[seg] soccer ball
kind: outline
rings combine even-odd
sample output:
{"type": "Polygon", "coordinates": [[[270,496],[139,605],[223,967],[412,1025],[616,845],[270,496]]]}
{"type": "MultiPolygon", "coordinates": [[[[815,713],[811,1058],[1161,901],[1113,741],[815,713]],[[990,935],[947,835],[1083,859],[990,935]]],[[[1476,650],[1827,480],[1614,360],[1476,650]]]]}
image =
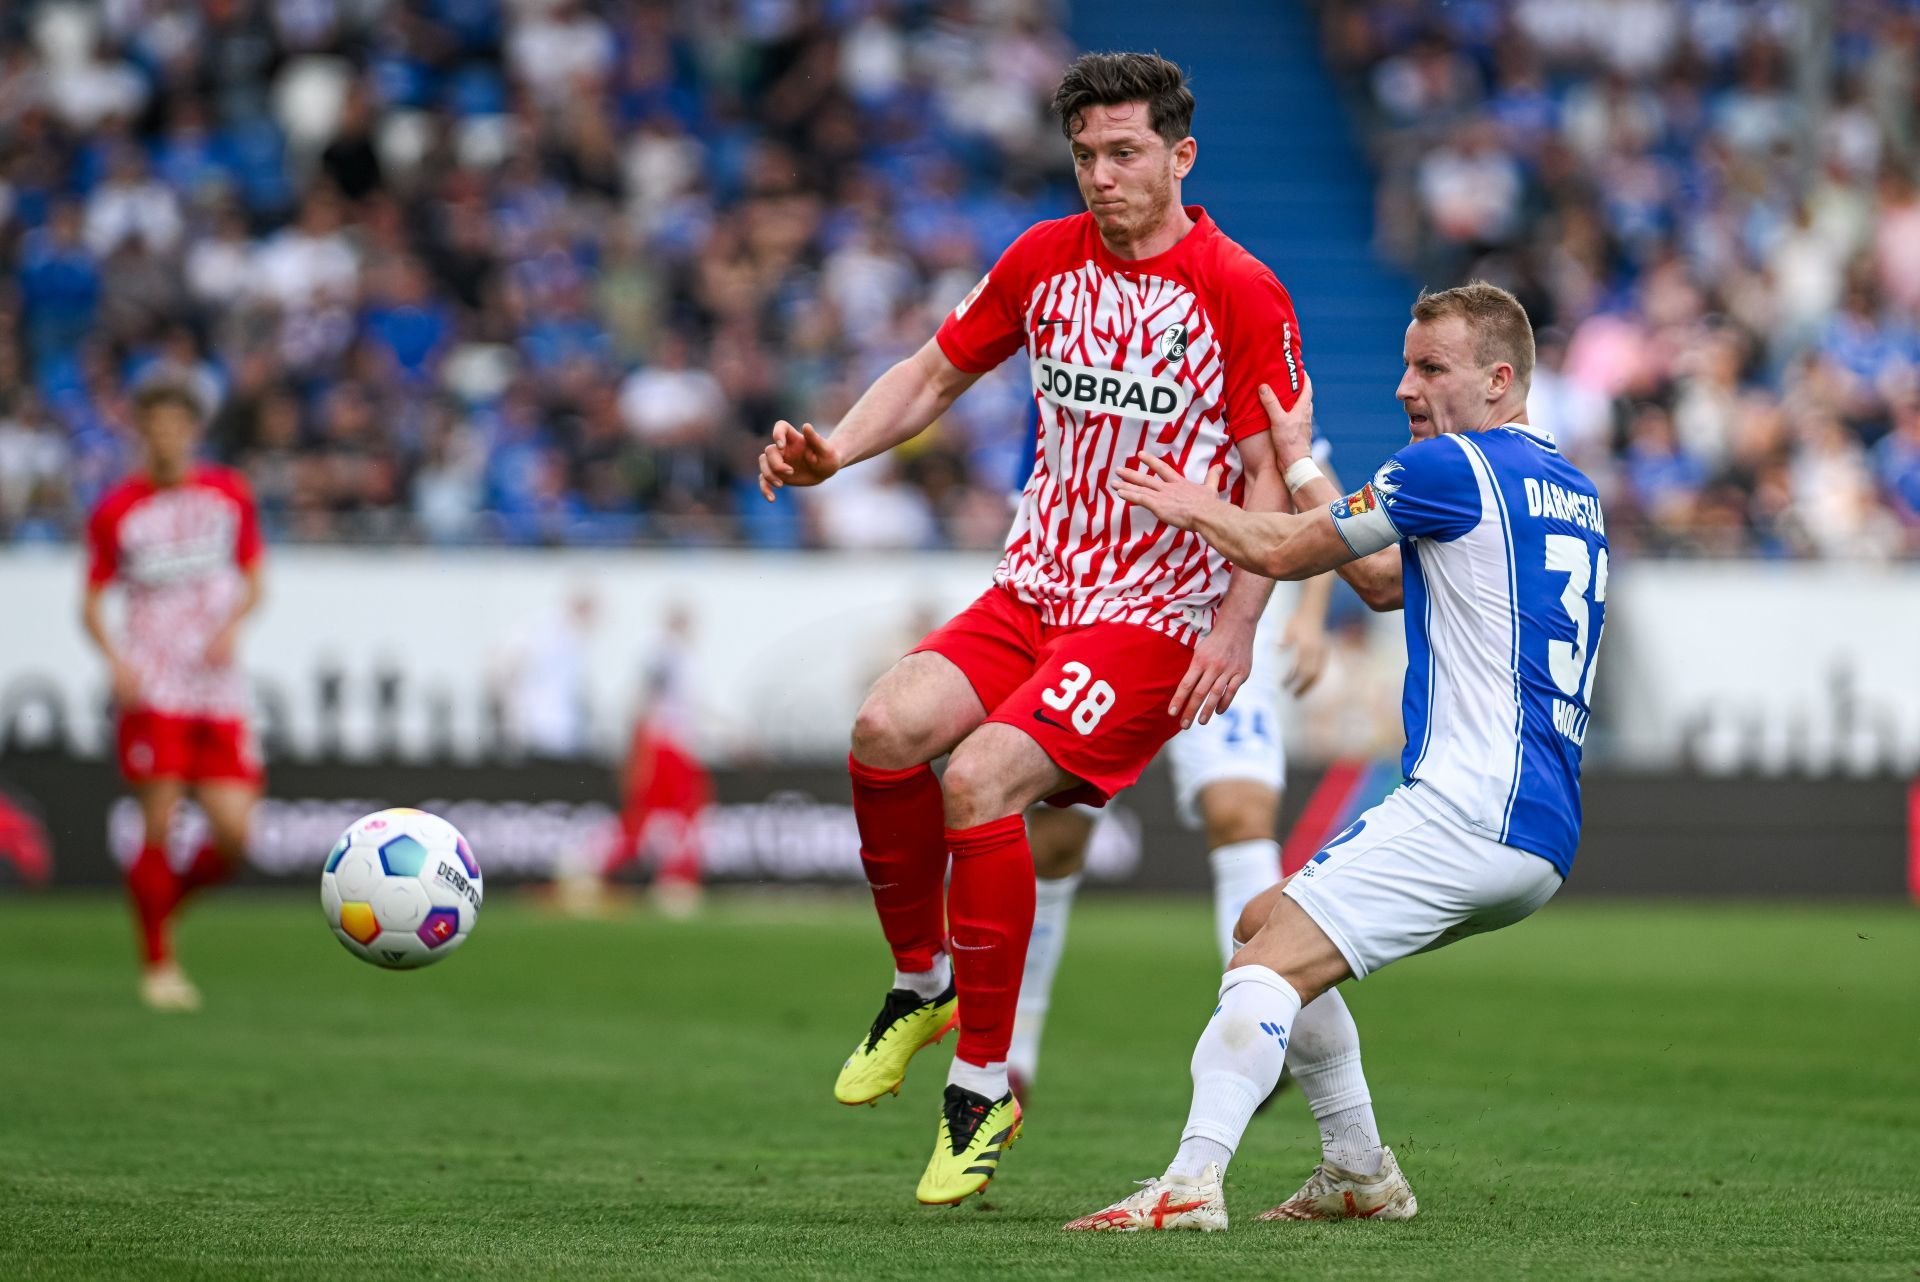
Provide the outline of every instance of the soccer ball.
{"type": "Polygon", "coordinates": [[[348,827],[328,854],[321,877],[321,903],[329,925],[345,947],[356,956],[382,968],[409,969],[430,965],[454,951],[472,931],[483,899],[482,874],[467,842],[449,822],[415,808],[394,808],[370,814],[348,827]]]}

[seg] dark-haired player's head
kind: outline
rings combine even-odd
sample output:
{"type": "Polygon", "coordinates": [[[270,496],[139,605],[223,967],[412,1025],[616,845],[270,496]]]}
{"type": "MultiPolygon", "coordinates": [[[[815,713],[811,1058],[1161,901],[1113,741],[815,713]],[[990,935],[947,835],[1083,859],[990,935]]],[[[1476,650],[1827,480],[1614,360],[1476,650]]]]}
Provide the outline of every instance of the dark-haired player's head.
{"type": "Polygon", "coordinates": [[[1475,431],[1525,420],[1526,399],[1535,361],[1534,333],[1524,309],[1512,293],[1488,282],[1478,281],[1432,294],[1424,291],[1413,306],[1404,348],[1405,370],[1396,393],[1408,415],[1411,435],[1416,441],[1449,432],[1475,431]]]}
{"type": "Polygon", "coordinates": [[[1147,237],[1173,215],[1180,202],[1180,183],[1193,166],[1198,147],[1190,132],[1195,101],[1179,66],[1155,54],[1106,52],[1081,54],[1066,70],[1052,104],[1071,147],[1078,187],[1104,239],[1114,245],[1127,245],[1147,237]]]}
{"type": "Polygon", "coordinates": [[[134,424],[145,449],[145,467],[150,478],[158,485],[173,485],[185,479],[191,467],[203,420],[203,409],[194,393],[184,385],[167,381],[156,381],[140,388],[134,395],[132,409],[134,424]]]}

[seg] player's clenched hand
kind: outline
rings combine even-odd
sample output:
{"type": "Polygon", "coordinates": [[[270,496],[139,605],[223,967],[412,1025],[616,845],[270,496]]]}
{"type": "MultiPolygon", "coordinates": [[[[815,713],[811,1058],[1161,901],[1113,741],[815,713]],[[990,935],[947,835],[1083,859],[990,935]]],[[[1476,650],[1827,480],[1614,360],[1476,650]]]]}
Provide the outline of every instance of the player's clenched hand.
{"type": "Polygon", "coordinates": [[[1266,383],[1259,385],[1258,393],[1269,422],[1278,460],[1284,467],[1312,453],[1313,400],[1311,377],[1303,375],[1302,389],[1291,410],[1283,410],[1277,396],[1266,383]]]}
{"type": "Polygon", "coordinates": [[[786,485],[810,486],[819,484],[839,470],[841,464],[837,453],[827,439],[821,436],[809,422],[797,428],[783,420],[776,423],[771,441],[759,455],[759,489],[768,502],[774,501],[774,491],[786,485]]]}
{"type": "Polygon", "coordinates": [[[1225,469],[1218,464],[1210,470],[1204,486],[1188,481],[1169,461],[1142,453],[1137,459],[1139,466],[1118,468],[1111,489],[1115,495],[1128,503],[1146,508],[1162,521],[1184,530],[1193,530],[1201,514],[1212,505],[1223,501],[1218,488],[1225,469]]]}
{"type": "Polygon", "coordinates": [[[1297,613],[1289,619],[1282,636],[1281,649],[1292,651],[1293,661],[1286,678],[1287,688],[1295,695],[1305,694],[1317,683],[1324,671],[1330,652],[1330,642],[1324,627],[1305,622],[1297,613]]]}
{"type": "Polygon", "coordinates": [[[1251,666],[1253,629],[1218,624],[1195,646],[1193,658],[1169,707],[1169,713],[1179,717],[1183,729],[1195,723],[1205,724],[1214,713],[1226,709],[1247,677],[1251,666]]]}

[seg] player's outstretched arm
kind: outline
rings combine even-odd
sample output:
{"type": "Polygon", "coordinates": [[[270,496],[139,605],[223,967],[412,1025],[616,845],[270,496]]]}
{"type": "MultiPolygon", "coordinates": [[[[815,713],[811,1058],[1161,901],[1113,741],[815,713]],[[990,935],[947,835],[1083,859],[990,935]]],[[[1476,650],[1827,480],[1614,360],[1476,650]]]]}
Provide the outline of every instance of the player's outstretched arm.
{"type": "Polygon", "coordinates": [[[981,375],[959,370],[932,338],[912,356],[895,364],[868,388],[831,433],[823,438],[809,423],[796,428],[785,420],[778,422],[759,459],[759,487],[765,499],[772,502],[779,487],[818,485],[842,468],[885,452],[918,434],[938,418],[981,375]]]}
{"type": "Polygon", "coordinates": [[[1113,492],[1125,501],[1148,509],[1166,523],[1197,532],[1234,564],[1274,579],[1301,580],[1339,567],[1354,559],[1352,550],[1341,540],[1324,506],[1299,514],[1246,512],[1219,495],[1220,468],[1210,472],[1205,486],[1187,481],[1169,461],[1142,454],[1139,467],[1117,469],[1113,492]]]}
{"type": "MultiPolygon", "coordinates": [[[[1313,416],[1312,381],[1308,376],[1292,410],[1283,410],[1276,395],[1265,383],[1258,389],[1261,402],[1269,421],[1270,432],[1281,469],[1291,469],[1297,461],[1312,458],[1313,416]]],[[[1335,567],[1360,598],[1376,611],[1399,609],[1403,601],[1402,562],[1397,548],[1385,548],[1335,567]]],[[[1297,511],[1324,510],[1342,497],[1333,480],[1317,473],[1290,490],[1297,511]]],[[[1324,523],[1331,529],[1331,518],[1324,523]]]]}

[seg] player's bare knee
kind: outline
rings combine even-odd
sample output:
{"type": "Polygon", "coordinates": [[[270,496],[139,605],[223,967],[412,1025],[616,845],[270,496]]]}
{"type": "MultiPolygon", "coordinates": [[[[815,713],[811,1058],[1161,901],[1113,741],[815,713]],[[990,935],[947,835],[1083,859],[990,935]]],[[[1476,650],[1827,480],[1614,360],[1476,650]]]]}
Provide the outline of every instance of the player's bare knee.
{"type": "Polygon", "coordinates": [[[1210,812],[1203,816],[1206,843],[1209,850],[1249,841],[1272,840],[1274,833],[1273,826],[1268,816],[1251,807],[1234,807],[1217,814],[1210,812]]]}
{"type": "Polygon", "coordinates": [[[1282,893],[1284,882],[1261,892],[1248,902],[1242,912],[1234,931],[1234,939],[1251,943],[1267,924],[1282,893]]]}
{"type": "Polygon", "coordinates": [[[219,858],[228,863],[237,863],[245,856],[249,828],[243,823],[239,825],[221,825],[213,827],[209,835],[210,844],[219,858]]]}
{"type": "Polygon", "coordinates": [[[903,770],[923,763],[927,758],[916,754],[919,745],[895,707],[880,691],[875,690],[862,705],[856,717],[851,742],[853,756],[863,764],[883,770],[903,770]]]}
{"type": "Polygon", "coordinates": [[[1353,975],[1345,957],[1321,927],[1305,910],[1275,887],[1257,898],[1250,911],[1263,899],[1270,905],[1259,931],[1234,955],[1231,966],[1258,965],[1274,971],[1295,988],[1304,1003],[1353,975]]]}
{"type": "Polygon", "coordinates": [[[1273,839],[1277,822],[1279,794],[1269,787],[1251,780],[1227,779],[1215,782],[1200,792],[1199,807],[1207,844],[1210,850],[1241,842],[1273,839]]]}
{"type": "Polygon", "coordinates": [[[947,827],[955,829],[975,827],[1011,813],[1004,785],[987,754],[968,751],[964,745],[949,760],[942,782],[947,827]]]}
{"type": "Polygon", "coordinates": [[[1044,880],[1057,880],[1080,872],[1085,863],[1086,839],[1090,827],[1078,814],[1044,811],[1034,816],[1029,824],[1029,840],[1037,876],[1044,880]]]}
{"type": "Polygon", "coordinates": [[[142,817],[143,841],[146,845],[164,846],[168,840],[174,815],[181,795],[178,785],[165,781],[156,781],[136,788],[136,797],[142,817]]]}

